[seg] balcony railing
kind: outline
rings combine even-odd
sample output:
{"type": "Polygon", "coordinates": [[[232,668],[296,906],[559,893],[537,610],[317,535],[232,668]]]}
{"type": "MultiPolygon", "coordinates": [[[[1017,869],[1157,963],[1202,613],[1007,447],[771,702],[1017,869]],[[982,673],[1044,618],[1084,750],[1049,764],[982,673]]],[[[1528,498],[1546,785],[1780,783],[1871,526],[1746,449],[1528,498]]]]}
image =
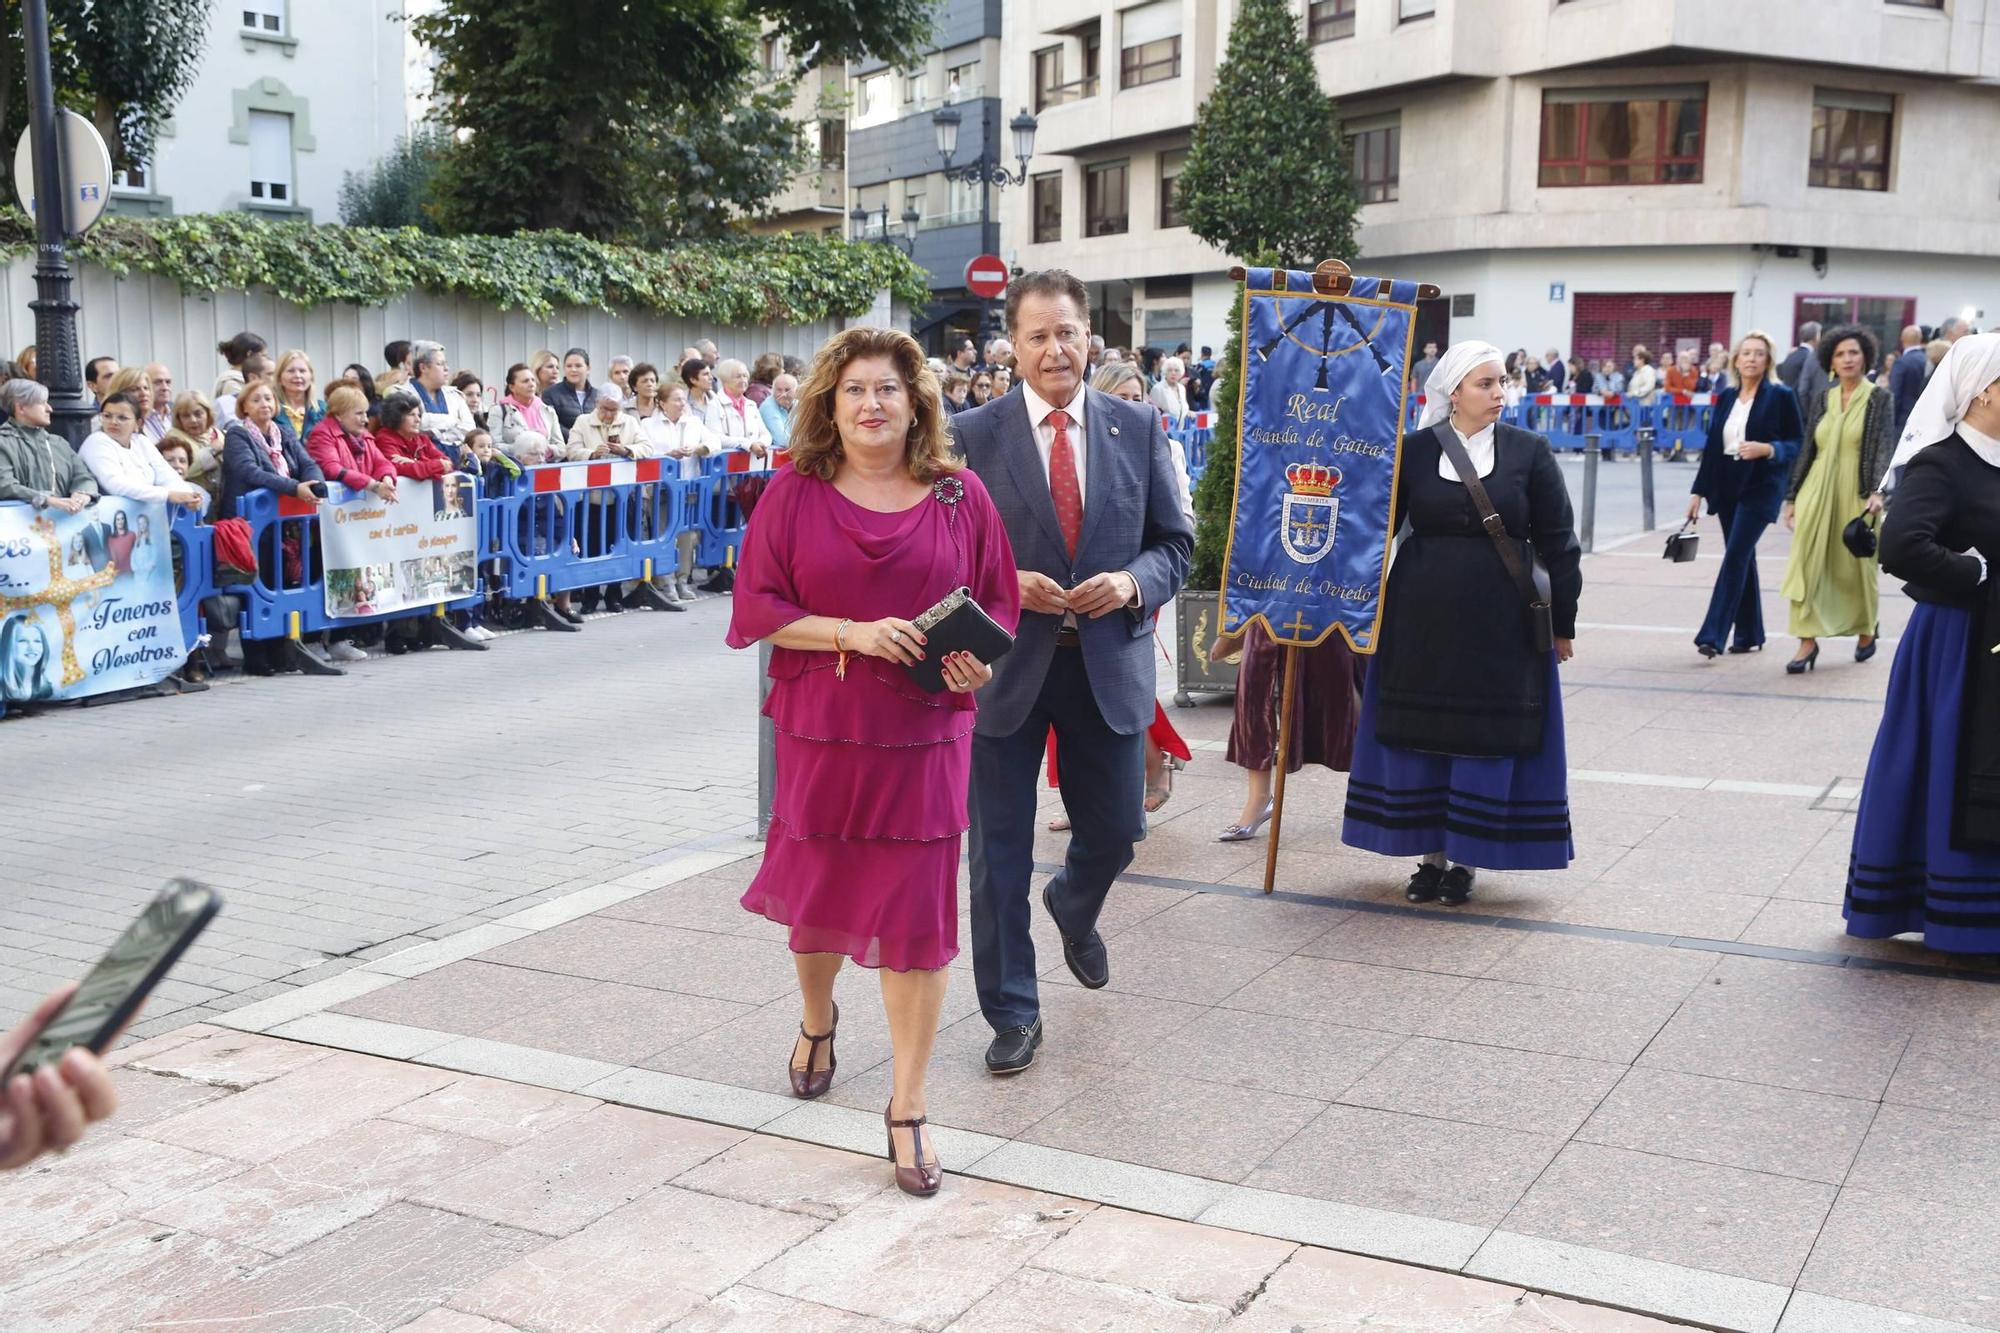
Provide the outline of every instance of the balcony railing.
{"type": "Polygon", "coordinates": [[[1097,75],[1051,87],[1037,90],[1037,111],[1044,110],[1084,100],[1096,96],[1100,89],[1100,79],[1097,75]]]}

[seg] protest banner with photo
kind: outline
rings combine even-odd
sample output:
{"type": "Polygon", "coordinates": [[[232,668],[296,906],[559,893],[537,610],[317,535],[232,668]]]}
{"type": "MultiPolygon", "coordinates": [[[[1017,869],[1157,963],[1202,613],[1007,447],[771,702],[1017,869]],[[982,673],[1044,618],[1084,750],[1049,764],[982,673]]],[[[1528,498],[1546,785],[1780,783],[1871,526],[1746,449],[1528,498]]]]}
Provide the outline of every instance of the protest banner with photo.
{"type": "Polygon", "coordinates": [[[1225,628],[1233,633],[1258,620],[1277,644],[1312,647],[1338,632],[1356,653],[1373,653],[1385,577],[1419,284],[1355,276],[1345,296],[1316,293],[1312,273],[1251,268],[1244,283],[1237,486],[1222,588],[1225,628]]]}
{"type": "Polygon", "coordinates": [[[18,504],[0,504],[0,705],[64,700],[159,683],[179,667],[188,656],[175,591],[168,507],[107,496],[75,515],[18,504]]]}
{"type": "Polygon", "coordinates": [[[469,480],[449,478],[434,482],[402,478],[393,504],[369,492],[351,493],[347,499],[319,507],[319,523],[325,567],[325,610],[328,617],[347,618],[377,616],[458,600],[471,594],[476,588],[476,524],[471,507],[474,496],[469,480]]]}

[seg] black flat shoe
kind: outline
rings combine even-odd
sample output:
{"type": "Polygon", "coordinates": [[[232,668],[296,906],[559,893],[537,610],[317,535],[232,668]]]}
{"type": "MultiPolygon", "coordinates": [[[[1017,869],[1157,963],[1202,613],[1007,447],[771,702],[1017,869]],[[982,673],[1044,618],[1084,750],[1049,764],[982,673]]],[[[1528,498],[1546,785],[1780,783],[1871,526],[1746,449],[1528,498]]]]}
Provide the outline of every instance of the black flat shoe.
{"type": "Polygon", "coordinates": [[[1420,865],[1408,882],[1405,893],[1406,900],[1413,903],[1425,903],[1436,899],[1444,872],[1442,867],[1429,863],[1420,865]]]}
{"type": "Polygon", "coordinates": [[[1444,873],[1437,897],[1439,904],[1455,906],[1464,904],[1471,896],[1475,873],[1470,868],[1460,865],[1453,865],[1444,873]]]}
{"type": "Polygon", "coordinates": [[[1087,989],[1100,989],[1109,983],[1108,954],[1099,932],[1093,928],[1082,940],[1072,939],[1057,918],[1051,900],[1051,885],[1045,885],[1042,896],[1045,908],[1061,934],[1065,961],[1076,980],[1087,989]]]}
{"type": "Polygon", "coordinates": [[[1726,651],[1731,655],[1742,655],[1762,651],[1764,644],[1747,645],[1733,644],[1726,651]]]}
{"type": "Polygon", "coordinates": [[[1026,1069],[1033,1063],[1035,1051],[1043,1042],[1043,1025],[1038,1017],[1031,1025],[1014,1027],[997,1034],[985,1055],[985,1063],[991,1073],[1003,1075],[1014,1074],[1026,1069]]]}
{"type": "Polygon", "coordinates": [[[1720,650],[1715,645],[1704,643],[1699,643],[1695,646],[1702,657],[1711,659],[1722,654],[1720,650]]]}

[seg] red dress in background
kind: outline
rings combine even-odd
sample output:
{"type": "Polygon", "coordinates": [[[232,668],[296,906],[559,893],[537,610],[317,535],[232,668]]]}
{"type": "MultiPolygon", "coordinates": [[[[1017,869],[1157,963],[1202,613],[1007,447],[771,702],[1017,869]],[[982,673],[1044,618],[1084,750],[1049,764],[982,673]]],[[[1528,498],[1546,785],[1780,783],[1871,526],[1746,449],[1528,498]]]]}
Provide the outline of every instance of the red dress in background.
{"type": "MultiPolygon", "coordinates": [[[[957,869],[967,807],[974,695],[925,692],[893,663],[852,653],[842,680],[830,642],[827,650],[772,649],[770,695],[763,709],[776,728],[777,779],[764,860],[741,905],[787,927],[794,953],[841,953],[864,965],[901,971],[942,967],[957,955],[957,869]]],[[[810,614],[865,622],[887,617],[912,618],[961,585],[1010,633],[1019,621],[1018,591],[1012,550],[986,490],[970,470],[953,474],[910,510],[882,514],[856,505],[829,483],[786,468],[776,473],[749,521],[737,574],[728,644],[741,649],[810,614]]]]}

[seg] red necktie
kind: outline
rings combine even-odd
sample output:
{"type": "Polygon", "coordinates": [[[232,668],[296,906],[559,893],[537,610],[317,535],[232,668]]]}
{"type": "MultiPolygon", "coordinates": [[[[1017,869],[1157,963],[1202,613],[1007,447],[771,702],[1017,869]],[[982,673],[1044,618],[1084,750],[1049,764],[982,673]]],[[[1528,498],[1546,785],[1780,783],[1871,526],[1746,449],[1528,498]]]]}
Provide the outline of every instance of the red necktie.
{"type": "Polygon", "coordinates": [[[1065,540],[1069,557],[1074,560],[1079,541],[1082,518],[1082,502],[1075,464],[1067,430],[1070,420],[1065,412],[1059,410],[1050,413],[1047,418],[1054,431],[1049,458],[1049,475],[1051,494],[1059,524],[1065,540]]]}

